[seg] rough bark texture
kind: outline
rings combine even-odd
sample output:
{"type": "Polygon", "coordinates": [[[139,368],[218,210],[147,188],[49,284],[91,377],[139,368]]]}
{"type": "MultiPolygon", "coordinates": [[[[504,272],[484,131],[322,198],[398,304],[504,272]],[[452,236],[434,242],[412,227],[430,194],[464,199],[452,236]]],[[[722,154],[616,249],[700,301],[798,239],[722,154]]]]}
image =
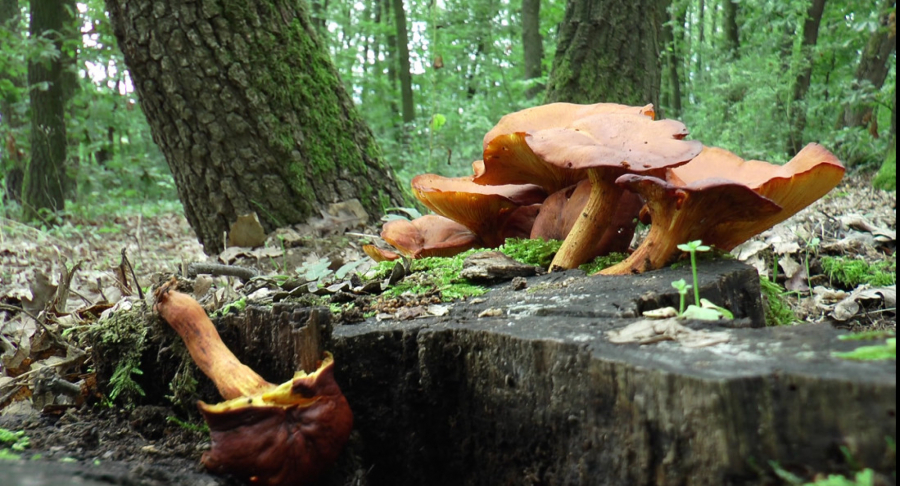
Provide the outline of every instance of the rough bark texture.
{"type": "Polygon", "coordinates": [[[221,251],[224,234],[238,216],[255,211],[266,230],[307,220],[327,204],[357,198],[372,217],[380,215],[385,205],[402,203],[402,195],[390,170],[383,163],[372,134],[356,110],[309,19],[306,3],[283,0],[209,0],[205,2],[109,0],[106,6],[154,137],[170,166],[188,219],[208,254],[221,251]]]}
{"type": "MultiPolygon", "coordinates": [[[[891,15],[895,8],[895,0],[888,0],[879,3],[880,14],[878,27],[871,35],[860,57],[860,61],[855,74],[854,89],[861,90],[879,90],[883,85],[889,70],[888,60],[895,47],[895,39],[889,28],[891,15]]],[[[863,127],[872,122],[873,112],[873,103],[861,103],[846,106],[838,127],[863,127]]]]}
{"type": "Polygon", "coordinates": [[[562,101],[580,103],[613,102],[634,105],[653,103],[659,106],[660,80],[660,37],[667,3],[656,0],[570,0],[567,5],[565,16],[560,28],[557,48],[548,84],[547,102],[562,101]]]}
{"type": "MultiPolygon", "coordinates": [[[[45,210],[54,212],[64,208],[65,175],[64,170],[67,143],[65,120],[66,92],[70,90],[64,68],[66,61],[65,56],[61,55],[55,59],[38,59],[28,64],[28,85],[35,87],[30,90],[31,122],[31,154],[25,173],[22,197],[24,218],[48,220],[45,210]]],[[[67,2],[32,0],[31,5],[31,18],[30,29],[32,37],[45,36],[51,38],[58,50],[62,51],[63,36],[73,25],[73,6],[67,2]]]]}
{"type": "Polygon", "coordinates": [[[790,158],[804,147],[803,133],[806,123],[806,110],[802,103],[810,86],[814,57],[814,51],[817,41],[819,28],[824,11],[826,0],[813,0],[809,7],[803,27],[803,39],[802,44],[803,56],[802,65],[794,82],[790,113],[791,117],[786,152],[790,158]]]}
{"type": "MultiPolygon", "coordinates": [[[[542,76],[543,45],[540,30],[540,0],[523,0],[521,11],[522,35],[522,43],[524,54],[524,68],[526,80],[538,78],[542,76]]],[[[527,98],[531,99],[544,89],[544,85],[540,84],[530,87],[525,94],[527,98]]]]}
{"type": "Polygon", "coordinates": [[[412,87],[410,57],[408,43],[408,33],[403,0],[392,0],[396,32],[396,46],[397,58],[399,65],[398,73],[401,90],[402,114],[404,123],[411,123],[415,117],[414,103],[412,87]]]}

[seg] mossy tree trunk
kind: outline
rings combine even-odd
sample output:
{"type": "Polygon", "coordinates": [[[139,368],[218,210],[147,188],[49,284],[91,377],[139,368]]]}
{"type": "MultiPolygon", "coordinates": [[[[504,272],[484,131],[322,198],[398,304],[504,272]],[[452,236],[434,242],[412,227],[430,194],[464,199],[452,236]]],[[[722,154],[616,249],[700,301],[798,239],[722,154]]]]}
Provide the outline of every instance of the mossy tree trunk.
{"type": "Polygon", "coordinates": [[[650,103],[659,106],[661,67],[660,57],[662,25],[669,1],[662,0],[569,0],[560,29],[557,48],[548,84],[547,102],[562,101],[581,103],[614,102],[635,105],[650,103]]]}
{"type": "Polygon", "coordinates": [[[307,220],[327,204],[357,198],[372,218],[380,215],[384,207],[402,203],[403,195],[391,171],[384,165],[373,135],[356,110],[310,20],[306,1],[282,0],[208,0],[203,2],[106,0],[110,18],[156,142],[167,159],[189,221],[208,254],[222,250],[223,235],[239,215],[256,212],[266,230],[307,220]]]}
{"type": "Polygon", "coordinates": [[[64,166],[67,150],[65,111],[67,96],[71,91],[71,79],[66,73],[67,57],[63,48],[65,33],[70,33],[74,23],[75,6],[73,1],[31,0],[30,5],[30,29],[32,38],[45,37],[53,42],[56,49],[63,54],[52,59],[43,58],[31,60],[28,65],[28,83],[30,87],[31,125],[31,156],[26,167],[23,185],[22,201],[24,219],[52,221],[52,216],[45,211],[55,212],[64,208],[65,172],[64,166]]]}
{"type": "MultiPolygon", "coordinates": [[[[524,67],[526,80],[542,77],[543,44],[540,29],[540,0],[523,0],[521,10],[522,36],[522,43],[524,55],[524,67]]],[[[541,84],[536,84],[525,91],[525,97],[531,99],[546,88],[541,84]]]]}

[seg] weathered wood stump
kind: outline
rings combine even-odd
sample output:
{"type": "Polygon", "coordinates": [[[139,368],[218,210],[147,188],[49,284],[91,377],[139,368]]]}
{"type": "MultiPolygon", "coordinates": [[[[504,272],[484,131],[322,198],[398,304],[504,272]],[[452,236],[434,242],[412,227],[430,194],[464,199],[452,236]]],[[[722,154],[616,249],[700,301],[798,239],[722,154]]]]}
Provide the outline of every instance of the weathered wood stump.
{"type": "MultiPolygon", "coordinates": [[[[608,342],[607,332],[635,322],[641,311],[677,303],[679,297],[669,282],[689,276],[689,269],[667,270],[631,277],[587,277],[576,271],[530,278],[526,290],[515,291],[505,285],[479,299],[453,304],[449,315],[406,321],[374,321],[335,327],[325,346],[335,354],[338,380],[355,413],[355,434],[348,453],[354,455],[353,467],[336,467],[326,484],[342,484],[362,466],[367,484],[396,486],[519,485],[766,485],[761,471],[771,471],[769,461],[810,471],[841,470],[844,446],[858,464],[888,474],[896,469],[892,441],[896,436],[895,362],[848,362],[830,355],[860,345],[836,339],[840,332],[825,324],[760,329],[763,320],[757,272],[734,261],[715,261],[701,265],[702,296],[731,309],[738,318],[732,326],[715,328],[730,334],[729,342],[705,348],[686,348],[675,342],[618,345],[608,342]],[[488,309],[499,309],[486,317],[477,317],[488,309]]],[[[308,311],[280,304],[272,310],[256,308],[220,321],[226,342],[242,360],[276,383],[287,378],[298,365],[298,328],[308,320],[308,311]]],[[[692,328],[715,327],[708,323],[690,323],[692,328]]]]}

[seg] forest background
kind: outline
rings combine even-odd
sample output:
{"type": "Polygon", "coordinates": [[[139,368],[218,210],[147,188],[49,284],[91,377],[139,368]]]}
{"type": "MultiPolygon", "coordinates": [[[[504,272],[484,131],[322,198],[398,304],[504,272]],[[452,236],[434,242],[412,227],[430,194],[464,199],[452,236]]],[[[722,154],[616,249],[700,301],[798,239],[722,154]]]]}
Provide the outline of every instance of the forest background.
{"type": "MultiPolygon", "coordinates": [[[[893,188],[896,122],[895,2],[891,1],[791,0],[786,1],[668,0],[662,37],[662,69],[658,114],[686,122],[693,138],[734,151],[744,157],[784,163],[807,142],[816,141],[835,151],[852,172],[883,170],[876,183],[893,188]]],[[[360,113],[377,138],[384,159],[405,189],[414,175],[429,172],[455,177],[471,172],[470,162],[481,158],[481,138],[504,114],[543,103],[557,51],[558,34],[567,4],[561,0],[421,1],[384,0],[340,1],[312,1],[310,15],[360,113]]],[[[75,2],[0,0],[0,140],[0,218],[26,219],[21,203],[22,187],[33,153],[35,100],[65,105],[65,206],[54,214],[89,219],[132,212],[181,211],[175,184],[143,114],[102,1],[75,2]],[[33,19],[67,8],[73,28],[35,31],[33,19]],[[49,84],[34,75],[40,69],[59,69],[63,83],[49,84]]],[[[52,222],[47,213],[34,212],[38,227],[52,222]]]]}

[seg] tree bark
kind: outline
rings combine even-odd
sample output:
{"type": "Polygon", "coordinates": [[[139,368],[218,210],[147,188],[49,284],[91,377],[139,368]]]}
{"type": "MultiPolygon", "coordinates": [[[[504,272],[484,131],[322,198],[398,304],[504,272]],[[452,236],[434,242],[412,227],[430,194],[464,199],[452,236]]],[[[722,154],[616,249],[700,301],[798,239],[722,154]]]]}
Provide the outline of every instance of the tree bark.
{"type": "Polygon", "coordinates": [[[635,105],[650,103],[659,106],[661,72],[660,59],[660,36],[667,3],[656,0],[569,0],[564,19],[560,27],[558,44],[548,85],[547,102],[562,101],[579,103],[614,102],[635,105]]]}
{"type": "MultiPolygon", "coordinates": [[[[883,85],[889,71],[888,60],[895,47],[895,39],[889,27],[892,13],[895,9],[895,0],[881,1],[880,8],[879,25],[870,37],[862,53],[855,75],[853,90],[879,90],[883,85]]],[[[863,127],[872,122],[873,114],[873,103],[862,102],[864,103],[846,104],[838,127],[863,127]]],[[[866,96],[853,98],[867,99],[866,96]]]]}
{"type": "Polygon", "coordinates": [[[790,107],[790,125],[786,151],[789,157],[799,152],[804,146],[803,134],[806,124],[806,112],[803,101],[810,86],[814,59],[813,55],[817,41],[819,29],[825,6],[826,0],[813,0],[809,7],[803,27],[802,54],[802,64],[793,85],[792,100],[790,107]]]}
{"type": "Polygon", "coordinates": [[[408,43],[408,32],[406,22],[406,17],[403,4],[403,0],[392,0],[396,30],[396,37],[397,55],[399,64],[398,75],[401,87],[401,100],[403,123],[411,123],[415,117],[414,101],[412,88],[410,58],[408,43]]]}
{"type": "Polygon", "coordinates": [[[65,171],[64,166],[67,150],[65,118],[66,94],[70,89],[64,67],[67,61],[62,46],[66,33],[73,25],[74,2],[63,2],[44,0],[32,0],[30,4],[31,10],[30,31],[33,39],[43,35],[51,40],[58,51],[62,54],[54,59],[42,59],[30,60],[28,66],[28,83],[30,87],[31,121],[31,155],[25,171],[22,198],[24,218],[28,220],[39,219],[47,223],[53,219],[46,212],[55,212],[64,208],[65,171]]]}
{"type": "Polygon", "coordinates": [[[190,223],[207,253],[214,254],[222,250],[223,235],[240,215],[256,212],[265,230],[303,222],[331,203],[357,198],[371,217],[380,216],[385,205],[402,203],[403,198],[391,171],[383,163],[372,133],[357,112],[311,22],[306,3],[282,0],[234,2],[230,0],[147,2],[131,0],[107,0],[110,18],[156,143],[166,157],[190,223]]]}
{"type": "MultiPolygon", "coordinates": [[[[524,54],[524,72],[526,81],[537,78],[542,76],[543,43],[540,33],[540,0],[523,0],[521,11],[522,33],[522,42],[524,54]]],[[[536,84],[526,90],[525,95],[527,99],[532,99],[546,87],[542,84],[536,84]]]]}

